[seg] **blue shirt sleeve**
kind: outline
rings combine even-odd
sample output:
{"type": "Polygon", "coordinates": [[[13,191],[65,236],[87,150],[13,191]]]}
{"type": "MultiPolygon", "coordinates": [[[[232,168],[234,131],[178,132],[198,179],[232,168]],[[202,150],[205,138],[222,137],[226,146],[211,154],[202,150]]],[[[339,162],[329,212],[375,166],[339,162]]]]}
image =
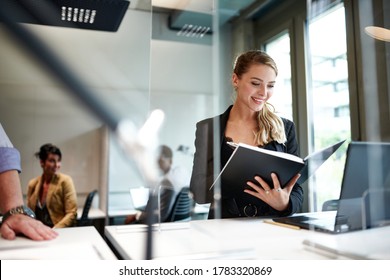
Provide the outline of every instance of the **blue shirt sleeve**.
{"type": "Polygon", "coordinates": [[[14,148],[12,144],[0,123],[0,173],[11,170],[16,170],[21,173],[21,165],[20,154],[18,150],[14,148]]]}
{"type": "Polygon", "coordinates": [[[6,147],[0,147],[0,173],[11,170],[16,170],[21,173],[21,165],[20,154],[18,150],[14,148],[6,147]]]}

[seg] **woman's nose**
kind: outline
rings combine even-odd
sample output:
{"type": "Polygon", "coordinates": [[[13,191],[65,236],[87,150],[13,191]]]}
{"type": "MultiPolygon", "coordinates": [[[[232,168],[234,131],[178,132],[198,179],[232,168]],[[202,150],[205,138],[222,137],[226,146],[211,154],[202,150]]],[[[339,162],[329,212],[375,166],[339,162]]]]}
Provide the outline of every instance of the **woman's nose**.
{"type": "Polygon", "coordinates": [[[261,85],[258,90],[258,94],[261,96],[266,96],[267,94],[267,87],[265,85],[261,85]]]}

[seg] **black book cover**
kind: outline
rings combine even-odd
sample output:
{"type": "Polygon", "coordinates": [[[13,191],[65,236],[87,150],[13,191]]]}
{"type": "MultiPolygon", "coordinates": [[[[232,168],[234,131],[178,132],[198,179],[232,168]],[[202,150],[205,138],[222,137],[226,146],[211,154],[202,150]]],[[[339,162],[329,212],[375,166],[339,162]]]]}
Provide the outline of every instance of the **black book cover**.
{"type": "Polygon", "coordinates": [[[223,193],[226,195],[237,193],[248,187],[246,182],[251,181],[258,184],[253,178],[257,175],[261,177],[272,187],[273,186],[271,173],[276,173],[283,188],[297,173],[302,173],[298,183],[302,184],[343,144],[345,139],[310,155],[304,159],[290,154],[274,151],[267,150],[260,148],[240,143],[236,145],[235,150],[210,189],[218,182],[220,181],[223,187],[223,193]]]}

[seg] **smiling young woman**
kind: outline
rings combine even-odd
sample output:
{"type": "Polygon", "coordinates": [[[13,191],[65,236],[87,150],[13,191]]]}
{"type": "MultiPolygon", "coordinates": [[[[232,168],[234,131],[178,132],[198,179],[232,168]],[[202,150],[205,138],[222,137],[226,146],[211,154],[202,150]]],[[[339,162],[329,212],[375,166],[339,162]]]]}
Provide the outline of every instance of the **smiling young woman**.
{"type": "MultiPolygon", "coordinates": [[[[236,94],[235,102],[221,115],[198,122],[196,129],[195,150],[190,188],[197,203],[212,203],[209,218],[215,218],[214,188],[210,189],[216,175],[220,173],[221,169],[226,163],[233,152],[232,147],[227,142],[243,143],[272,150],[298,155],[298,146],[295,131],[295,126],[293,122],[275,114],[273,106],[267,101],[273,96],[278,70],[274,61],[267,53],[257,50],[251,50],[238,56],[235,62],[232,75],[232,85],[236,94]],[[215,149],[221,149],[217,153],[221,157],[215,158],[215,149]],[[220,170],[214,170],[214,166],[220,166],[220,170]],[[219,124],[219,129],[215,128],[215,124],[219,124]],[[219,131],[219,135],[214,135],[215,131],[219,131]],[[216,159],[219,164],[215,164],[216,159]]],[[[273,186],[269,185],[257,177],[253,178],[253,183],[249,182],[244,191],[233,196],[225,194],[223,182],[221,188],[221,218],[227,218],[257,216],[280,216],[289,215],[300,210],[303,200],[303,190],[296,182],[299,177],[298,173],[282,190],[276,191],[280,186],[277,176],[273,176],[273,186]]]]}

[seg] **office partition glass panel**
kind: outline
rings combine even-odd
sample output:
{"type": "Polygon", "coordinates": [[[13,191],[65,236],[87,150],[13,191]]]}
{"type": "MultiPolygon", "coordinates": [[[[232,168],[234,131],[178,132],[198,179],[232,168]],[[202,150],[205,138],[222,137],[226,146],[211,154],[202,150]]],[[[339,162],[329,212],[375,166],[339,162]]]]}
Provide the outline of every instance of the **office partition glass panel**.
{"type": "MultiPolygon", "coordinates": [[[[52,13],[48,12],[33,16],[27,20],[38,20],[32,23],[28,21],[20,26],[39,41],[35,46],[45,47],[31,55],[32,46],[28,42],[30,37],[24,35],[22,42],[14,40],[13,36],[9,34],[6,25],[2,22],[0,33],[2,43],[0,53],[1,58],[0,75],[1,106],[0,119],[16,146],[20,149],[23,169],[21,177],[24,194],[27,190],[27,184],[30,179],[40,174],[40,167],[34,154],[42,144],[50,142],[59,146],[63,152],[62,171],[73,178],[78,198],[78,203],[81,208],[87,194],[94,189],[99,189],[99,195],[94,200],[94,205],[107,212],[108,185],[120,188],[127,187],[126,179],[132,168],[115,159],[115,153],[108,155],[109,139],[107,127],[113,128],[118,119],[129,118],[137,125],[145,119],[149,89],[149,69],[150,21],[147,13],[132,5],[127,7],[128,1],[122,1],[123,7],[121,16],[115,17],[118,29],[109,31],[95,28],[97,26],[80,23],[72,11],[80,11],[71,7],[66,11],[57,6],[50,6],[50,1],[40,1],[41,8],[45,10],[55,8],[52,13]],[[115,162],[118,173],[109,174],[109,162],[115,162]],[[107,118],[96,112],[97,104],[101,104],[100,113],[105,112],[115,117],[107,118]],[[46,17],[55,14],[62,15],[61,20],[49,21],[46,17]],[[82,98],[82,92],[91,94],[91,98],[87,100],[82,98]],[[143,28],[133,28],[139,23],[143,28]],[[51,68],[46,67],[51,63],[51,68]],[[22,48],[27,47],[27,51],[22,48]]],[[[103,15],[111,11],[112,6],[99,10],[95,23],[103,15]]],[[[3,9],[16,8],[17,4],[7,7],[2,5],[1,9],[9,16],[14,16],[13,12],[3,9]]],[[[25,8],[26,13],[33,13],[37,11],[25,8]]],[[[112,5],[111,1],[106,1],[100,5],[112,5]]],[[[83,5],[82,1],[76,1],[75,5],[83,5]]],[[[125,197],[128,205],[129,196],[125,197]]],[[[120,156],[125,157],[123,151],[120,156]]]]}
{"type": "MultiPolygon", "coordinates": [[[[214,72],[213,43],[217,40],[213,37],[219,32],[213,27],[214,1],[177,1],[176,3],[157,0],[152,0],[152,28],[150,46],[150,66],[151,71],[149,109],[162,109],[166,117],[159,133],[159,145],[166,145],[172,152],[172,159],[171,172],[176,171],[180,172],[180,179],[174,183],[175,193],[176,195],[182,187],[189,187],[193,161],[195,132],[197,122],[207,117],[211,117],[217,114],[218,95],[215,91],[213,85],[214,72]]],[[[207,214],[208,208],[196,207],[200,214],[193,217],[204,219],[207,214]]]]}
{"type": "MultiPolygon", "coordinates": [[[[346,42],[345,13],[343,4],[332,6],[321,5],[320,0],[315,4],[309,5],[308,37],[309,53],[309,72],[308,70],[310,103],[311,108],[309,117],[311,141],[314,151],[343,139],[350,139],[350,121],[348,75],[346,49],[346,42]]],[[[316,172],[311,182],[312,199],[311,210],[320,210],[324,201],[331,199],[337,199],[339,195],[344,164],[346,144],[316,172]]]]}
{"type": "MultiPolygon", "coordinates": [[[[238,16],[240,11],[253,2],[253,0],[247,1],[182,1],[172,2],[153,0],[152,7],[151,60],[150,109],[161,108],[165,114],[165,119],[159,138],[160,143],[169,146],[173,152],[173,166],[181,167],[188,174],[187,178],[188,186],[193,166],[195,147],[194,143],[195,139],[196,123],[204,119],[216,116],[223,113],[232,102],[233,92],[230,81],[233,61],[234,57],[231,53],[230,20],[238,16]]],[[[201,211],[199,215],[195,214],[195,218],[207,218],[209,202],[202,206],[196,205],[195,212],[201,211]]],[[[215,136],[219,130],[217,124],[214,128],[215,136]]],[[[215,152],[219,151],[220,147],[214,147],[215,152]]],[[[216,159],[215,163],[220,164],[216,159]]]]}
{"type": "Polygon", "coordinates": [[[368,183],[365,184],[367,188],[362,197],[363,207],[362,215],[364,216],[363,225],[368,227],[373,226],[383,226],[389,224],[390,216],[390,209],[389,205],[390,193],[390,164],[387,150],[389,145],[390,125],[390,63],[389,59],[390,51],[389,39],[390,25],[390,2],[385,0],[379,1],[367,1],[359,0],[354,2],[359,8],[356,13],[360,28],[354,29],[354,36],[359,40],[356,40],[356,48],[360,50],[357,65],[362,65],[356,73],[358,78],[356,83],[359,100],[359,119],[361,127],[359,136],[366,141],[378,143],[383,147],[370,154],[366,162],[367,166],[366,171],[368,174],[368,183]],[[383,31],[382,35],[379,30],[383,31]]]}
{"type": "Polygon", "coordinates": [[[150,109],[161,108],[165,114],[164,123],[160,133],[160,143],[168,146],[173,150],[174,156],[173,161],[175,165],[180,165],[190,173],[192,166],[192,157],[194,150],[195,125],[197,121],[214,115],[216,98],[213,89],[213,49],[212,45],[215,32],[212,28],[213,1],[203,1],[199,4],[194,1],[182,1],[180,7],[173,6],[166,2],[152,0],[152,26],[150,58],[151,56],[150,109]]]}

